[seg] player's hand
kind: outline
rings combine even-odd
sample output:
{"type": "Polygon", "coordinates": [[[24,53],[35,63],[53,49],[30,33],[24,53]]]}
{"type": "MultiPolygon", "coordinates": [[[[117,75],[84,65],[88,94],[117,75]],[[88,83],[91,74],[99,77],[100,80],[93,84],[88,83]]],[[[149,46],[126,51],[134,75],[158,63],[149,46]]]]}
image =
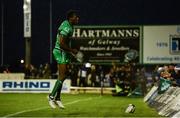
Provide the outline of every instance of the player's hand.
{"type": "Polygon", "coordinates": [[[72,53],[75,54],[77,54],[78,50],[76,49],[72,49],[72,53]]]}

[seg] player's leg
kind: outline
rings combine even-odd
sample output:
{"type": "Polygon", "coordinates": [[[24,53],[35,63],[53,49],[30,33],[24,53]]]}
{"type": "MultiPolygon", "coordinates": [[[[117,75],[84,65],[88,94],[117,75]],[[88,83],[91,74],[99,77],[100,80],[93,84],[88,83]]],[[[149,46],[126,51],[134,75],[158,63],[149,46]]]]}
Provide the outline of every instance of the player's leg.
{"type": "MultiPolygon", "coordinates": [[[[56,102],[57,100],[61,100],[60,94],[61,96],[62,85],[57,92],[56,96],[55,97],[56,102]]],[[[63,84],[63,81],[62,82],[63,84]]]]}
{"type": "Polygon", "coordinates": [[[57,104],[60,108],[64,108],[63,104],[61,102],[60,96],[63,83],[63,82],[65,78],[65,74],[67,70],[66,68],[66,64],[58,64],[58,70],[59,74],[58,79],[57,79],[53,89],[49,96],[49,103],[52,108],[56,108],[55,105],[57,104]]]}
{"type": "Polygon", "coordinates": [[[62,63],[60,66],[60,64],[58,65],[59,77],[58,77],[60,81],[61,79],[62,84],[57,92],[57,94],[55,98],[55,100],[61,100],[60,94],[61,96],[61,91],[63,83],[67,76],[68,75],[66,75],[69,68],[68,69],[68,64],[64,64],[62,67],[62,63]],[[61,71],[62,70],[64,71],[61,71]]]}
{"type": "Polygon", "coordinates": [[[54,97],[55,99],[57,95],[57,92],[61,92],[59,91],[61,90],[65,75],[66,67],[66,65],[64,64],[58,64],[58,70],[59,74],[58,79],[57,79],[53,89],[51,93],[50,92],[50,96],[54,97]]]}
{"type": "MultiPolygon", "coordinates": [[[[60,88],[62,83],[59,78],[58,79],[55,84],[51,93],[50,92],[48,99],[49,97],[49,104],[52,108],[56,108],[55,97],[56,96],[58,91],[60,88]]],[[[54,49],[53,52],[54,57],[58,64],[61,64],[62,62],[62,52],[61,54],[60,50],[54,49]]]]}
{"type": "Polygon", "coordinates": [[[58,88],[57,93],[55,99],[56,103],[60,108],[64,108],[64,107],[61,101],[61,91],[63,83],[63,82],[65,79],[67,71],[67,64],[59,64],[58,66],[59,76],[60,77],[58,77],[61,84],[59,87],[59,90],[58,88]]]}
{"type": "Polygon", "coordinates": [[[53,89],[49,96],[49,105],[53,108],[57,107],[54,105],[58,105],[60,108],[64,108],[64,107],[61,102],[60,95],[63,83],[64,80],[66,75],[65,76],[67,69],[67,65],[70,61],[70,57],[69,57],[68,53],[65,52],[57,49],[54,49],[53,52],[53,54],[58,64],[58,72],[59,74],[58,79],[55,84],[53,89]]]}
{"type": "Polygon", "coordinates": [[[59,90],[62,86],[62,81],[59,79],[57,79],[54,86],[52,91],[49,95],[49,104],[52,108],[56,108],[56,103],[55,98],[58,93],[59,90]]]}

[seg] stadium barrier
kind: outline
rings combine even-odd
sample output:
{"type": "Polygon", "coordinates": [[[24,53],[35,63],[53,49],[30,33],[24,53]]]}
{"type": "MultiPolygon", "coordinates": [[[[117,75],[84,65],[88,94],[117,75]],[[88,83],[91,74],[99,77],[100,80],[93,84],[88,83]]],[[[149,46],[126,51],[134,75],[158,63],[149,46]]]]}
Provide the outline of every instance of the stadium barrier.
{"type": "Polygon", "coordinates": [[[70,87],[71,94],[72,93],[101,93],[102,92],[108,94],[112,94],[112,90],[115,90],[115,88],[106,87],[100,88],[102,87],[75,87],[74,86],[70,87]]]}
{"type": "MultiPolygon", "coordinates": [[[[56,81],[55,79],[24,79],[24,73],[10,73],[6,74],[0,74],[0,93],[48,93],[52,90],[54,85],[56,81]]],[[[112,90],[115,90],[115,88],[105,87],[77,87],[71,86],[71,80],[69,79],[67,79],[63,82],[62,93],[82,93],[101,93],[112,94],[112,90]]]]}
{"type": "Polygon", "coordinates": [[[0,80],[4,79],[8,80],[6,79],[10,80],[8,79],[15,79],[20,80],[18,79],[23,80],[25,76],[25,74],[23,73],[0,73],[0,80]]]}
{"type": "Polygon", "coordinates": [[[170,87],[163,93],[159,94],[158,91],[158,86],[153,86],[149,92],[144,98],[144,102],[145,102],[151,107],[155,108],[158,112],[159,115],[167,117],[176,117],[176,118],[180,117],[180,88],[178,87],[170,87]]]}
{"type": "MultiPolygon", "coordinates": [[[[0,93],[50,93],[48,92],[52,91],[54,85],[56,81],[57,80],[51,79],[22,79],[1,79],[0,82],[0,93]]],[[[71,86],[71,80],[69,79],[67,79],[63,82],[62,93],[73,93],[71,94],[78,93],[100,93],[102,92],[107,94],[111,94],[113,89],[114,90],[116,89],[114,88],[106,87],[100,88],[102,87],[75,87],[71,86]]]]}

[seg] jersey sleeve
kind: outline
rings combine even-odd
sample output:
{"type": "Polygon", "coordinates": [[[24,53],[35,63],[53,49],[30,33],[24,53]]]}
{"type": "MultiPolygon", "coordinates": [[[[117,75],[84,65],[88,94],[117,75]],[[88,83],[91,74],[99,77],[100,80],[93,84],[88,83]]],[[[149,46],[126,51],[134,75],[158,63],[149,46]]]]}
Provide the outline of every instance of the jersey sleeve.
{"type": "Polygon", "coordinates": [[[70,32],[70,28],[68,27],[64,27],[61,29],[59,29],[59,35],[63,36],[64,37],[68,37],[68,36],[70,32]]]}

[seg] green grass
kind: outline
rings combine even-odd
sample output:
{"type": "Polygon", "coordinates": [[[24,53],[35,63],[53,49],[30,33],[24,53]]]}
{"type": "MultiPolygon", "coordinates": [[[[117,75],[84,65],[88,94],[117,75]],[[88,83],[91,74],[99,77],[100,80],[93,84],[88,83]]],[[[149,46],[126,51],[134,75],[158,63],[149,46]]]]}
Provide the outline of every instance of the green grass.
{"type": "Polygon", "coordinates": [[[47,97],[46,99],[47,94],[9,94],[5,94],[1,93],[0,96],[0,117],[9,117],[7,116],[14,117],[159,117],[158,113],[152,108],[148,107],[146,103],[143,102],[143,98],[121,97],[114,97],[110,95],[105,95],[101,96],[97,94],[63,94],[62,96],[62,100],[66,108],[64,110],[56,108],[57,109],[51,109],[48,105],[47,97]],[[126,113],[124,112],[129,103],[135,104],[137,110],[133,113],[126,113]]]}

